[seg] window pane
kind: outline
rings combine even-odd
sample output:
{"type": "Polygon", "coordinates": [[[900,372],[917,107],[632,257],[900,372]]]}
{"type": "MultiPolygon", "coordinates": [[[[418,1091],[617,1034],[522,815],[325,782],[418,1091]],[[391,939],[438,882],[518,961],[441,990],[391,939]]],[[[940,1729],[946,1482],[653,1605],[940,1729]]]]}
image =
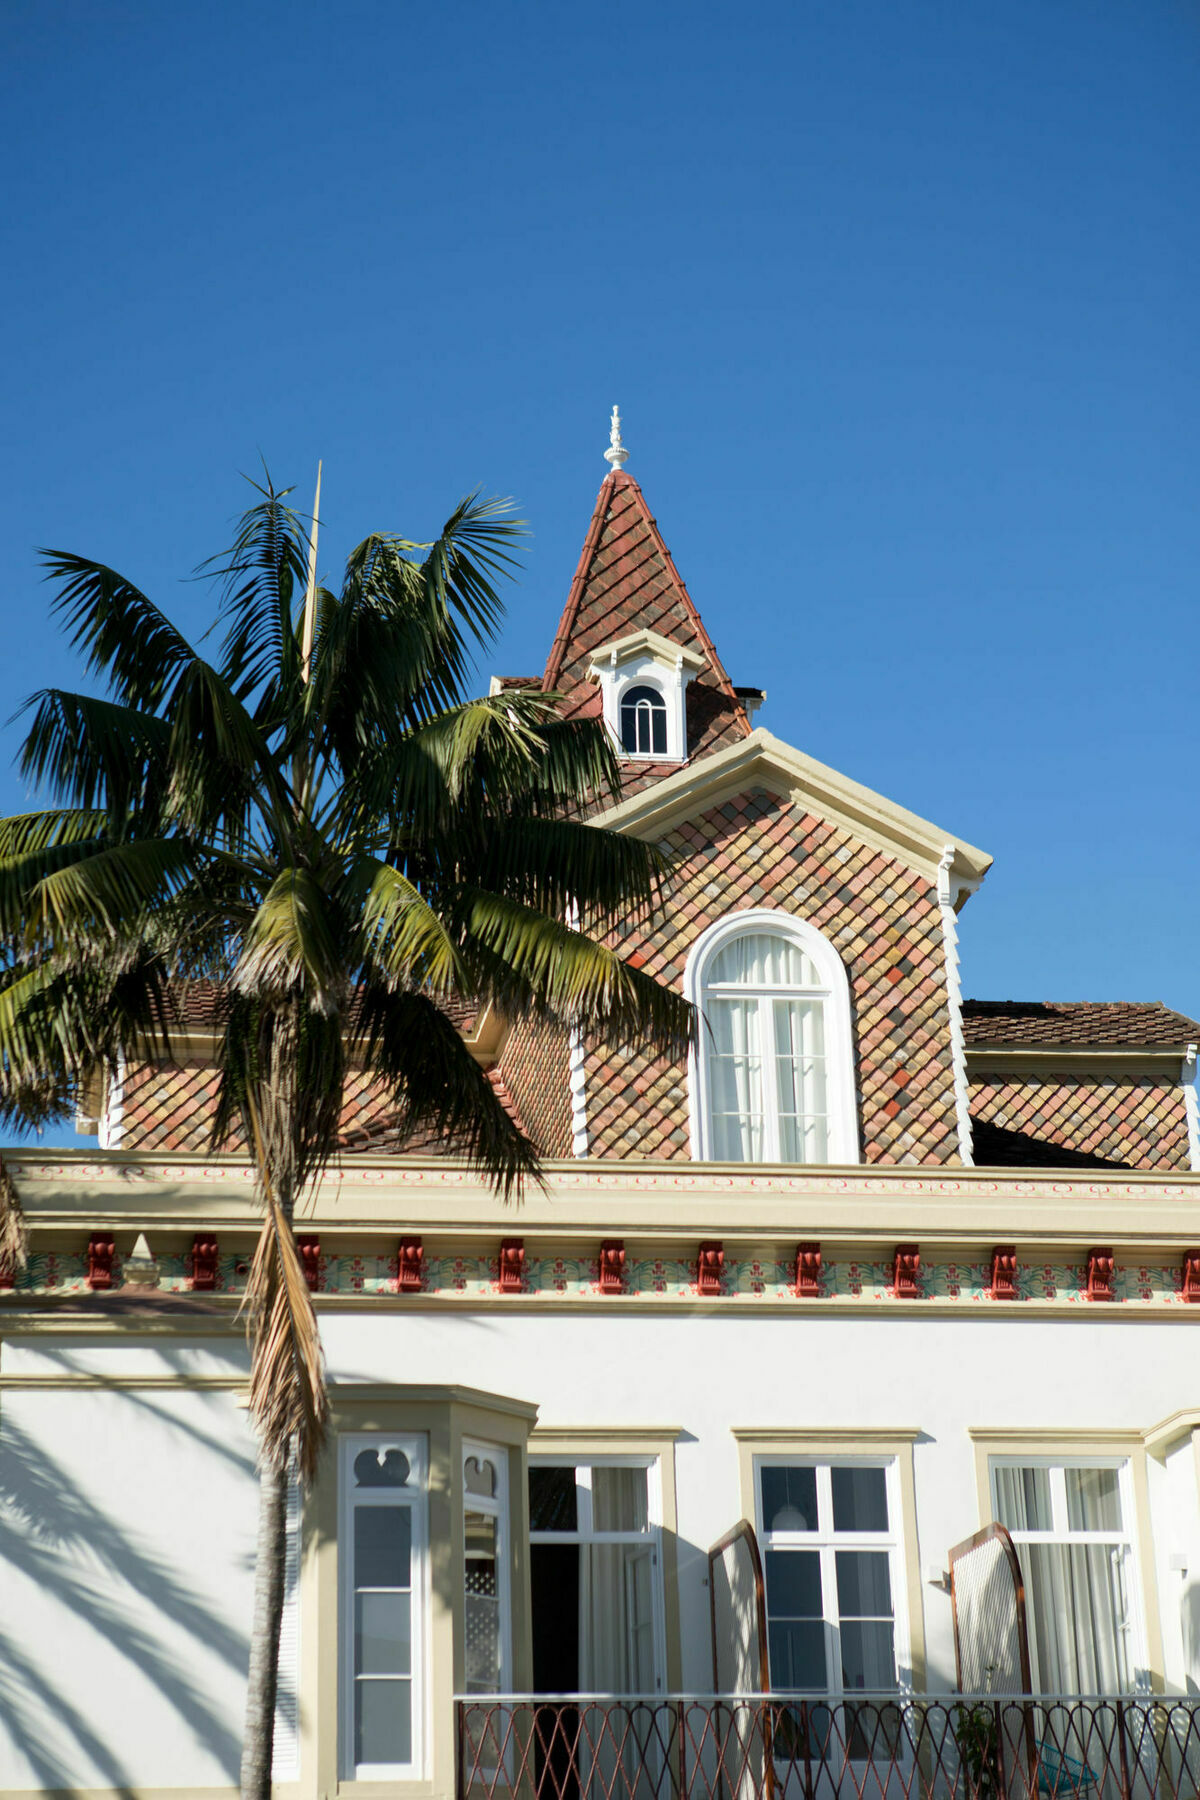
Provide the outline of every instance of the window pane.
{"type": "Polygon", "coordinates": [[[718,1160],[755,1161],[763,1159],[761,1026],[759,1002],[713,999],[706,1014],[712,1034],[711,1067],[711,1102],[714,1154],[718,1160]]]}
{"type": "Polygon", "coordinates": [[[498,1579],[498,1522],[494,1516],[471,1511],[465,1514],[465,1673],[468,1693],[498,1692],[501,1670],[501,1634],[498,1579]]]}
{"type": "Polygon", "coordinates": [[[1048,1530],[1052,1529],[1052,1517],[1049,1470],[1041,1467],[999,1467],[995,1471],[998,1520],[1011,1531],[1048,1530]]]}
{"type": "Polygon", "coordinates": [[[736,983],[770,988],[787,987],[819,988],[823,985],[812,962],[803,950],[789,938],[765,932],[749,932],[723,945],[708,965],[706,981],[712,984],[736,983]]]}
{"type": "Polygon", "coordinates": [[[772,1618],[819,1618],[823,1615],[820,1563],[820,1554],[815,1551],[768,1551],[765,1558],[765,1580],[768,1610],[772,1618]]]}
{"type": "Polygon", "coordinates": [[[366,1679],[356,1682],[355,1759],[357,1764],[408,1764],[412,1757],[411,1704],[411,1683],[407,1680],[390,1680],[366,1679]]]}
{"type": "Polygon", "coordinates": [[[622,698],[620,712],[622,744],[626,751],[638,754],[664,754],[666,750],[666,706],[662,696],[656,689],[643,685],[629,689],[622,698]]]}
{"type": "Polygon", "coordinates": [[[836,1560],[839,1611],[843,1617],[891,1618],[892,1614],[889,1559],[886,1552],[837,1551],[836,1560]]]}
{"type": "Polygon", "coordinates": [[[575,1467],[571,1466],[530,1467],[529,1476],[530,1530],[552,1532],[574,1531],[578,1528],[575,1467]]]}
{"type": "Polygon", "coordinates": [[[768,1630],[768,1647],[771,1683],[774,1688],[807,1691],[823,1691],[827,1685],[824,1624],[819,1621],[770,1623],[768,1630]]]}
{"type": "Polygon", "coordinates": [[[1112,1468],[1066,1468],[1065,1473],[1068,1525],[1071,1530],[1111,1530],[1120,1532],[1123,1528],[1119,1470],[1112,1468]]]}
{"type": "Polygon", "coordinates": [[[354,1510],[354,1584],[356,1588],[407,1588],[410,1584],[411,1546],[412,1529],[410,1508],[404,1507],[359,1505],[354,1510]]]}
{"type": "Polygon", "coordinates": [[[859,1691],[888,1690],[896,1685],[893,1625],[889,1622],[844,1621],[840,1628],[842,1679],[844,1689],[859,1691]]]}
{"type": "Polygon", "coordinates": [[[1029,1633],[1037,1687],[1044,1693],[1083,1694],[1113,1694],[1131,1691],[1129,1550],[1123,1546],[1035,1543],[1020,1546],[1020,1556],[1026,1579],[1029,1633]]]}
{"type": "Polygon", "coordinates": [[[771,1466],[761,1468],[762,1511],[766,1531],[813,1531],[817,1529],[817,1504],[816,1471],[811,1467],[791,1467],[771,1466]]]}
{"type": "Polygon", "coordinates": [[[889,1527],[886,1472],[883,1468],[835,1466],[831,1471],[834,1529],[838,1531],[886,1531],[889,1527]]]}
{"type": "Polygon", "coordinates": [[[355,1669],[358,1674],[409,1675],[411,1671],[411,1597],[409,1593],[388,1593],[368,1592],[355,1595],[355,1669]]]}
{"type": "Polygon", "coordinates": [[[411,1465],[404,1453],[399,1448],[381,1449],[371,1447],[365,1449],[356,1456],[354,1466],[356,1487],[401,1487],[406,1486],[411,1465]]]}
{"type": "Polygon", "coordinates": [[[593,1526],[597,1531],[645,1531],[649,1526],[647,1469],[594,1466],[592,1470],[593,1526]]]}

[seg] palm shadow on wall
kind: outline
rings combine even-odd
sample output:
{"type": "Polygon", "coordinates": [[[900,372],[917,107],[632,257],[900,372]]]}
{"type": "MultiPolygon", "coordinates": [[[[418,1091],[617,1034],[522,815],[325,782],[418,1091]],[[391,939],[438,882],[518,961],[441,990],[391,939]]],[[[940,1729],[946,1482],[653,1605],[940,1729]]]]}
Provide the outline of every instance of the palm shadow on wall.
{"type": "MultiPolygon", "coordinates": [[[[241,1745],[228,1720],[195,1685],[186,1666],[129,1613],[128,1597],[136,1593],[244,1678],[249,1642],[205,1597],[190,1573],[203,1559],[173,1564],[148,1551],[116,1520],[91,1503],[43,1442],[35,1442],[9,1413],[0,1435],[0,1558],[66,1606],[110,1648],[158,1687],[192,1737],[218,1759],[230,1782],[236,1785],[241,1745]]],[[[50,1670],[35,1661],[13,1631],[0,1624],[0,1706],[6,1731],[45,1789],[77,1786],[76,1758],[89,1758],[111,1788],[129,1796],[127,1745],[139,1726],[135,1716],[112,1716],[103,1737],[74,1701],[82,1674],[77,1659],[50,1670]],[[65,1737],[76,1751],[70,1766],[54,1746],[65,1737]]],[[[149,1409],[178,1430],[190,1432],[189,1425],[142,1393],[125,1389],[122,1397],[149,1409]]],[[[208,1446],[237,1461],[253,1479],[253,1461],[228,1444],[194,1431],[208,1446]]]]}

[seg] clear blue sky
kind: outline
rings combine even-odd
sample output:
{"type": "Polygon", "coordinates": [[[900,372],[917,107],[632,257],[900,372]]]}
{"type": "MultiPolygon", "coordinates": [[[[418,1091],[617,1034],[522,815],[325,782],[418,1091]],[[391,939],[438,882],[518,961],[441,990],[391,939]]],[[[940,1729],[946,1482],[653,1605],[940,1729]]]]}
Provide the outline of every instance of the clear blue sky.
{"type": "MultiPolygon", "coordinates": [[[[226,539],[258,455],[308,495],[318,455],[325,461],[323,570],[372,527],[429,535],[468,488],[515,494],[536,532],[496,668],[517,673],[541,667],[602,475],[608,408],[619,400],[636,473],[735,680],[770,690],[762,721],[779,735],[993,852],[997,865],[962,919],[965,991],[985,997],[1162,999],[1200,1016],[1195,789],[1198,503],[1200,12],[1189,0],[688,4],[124,4],[117,0],[8,0],[2,78],[7,605],[0,716],[38,684],[75,679],[48,625],[34,546],[68,547],[113,562],[195,628],[207,599],[180,579],[226,539]]],[[[9,773],[0,806],[24,803],[9,773]]]]}

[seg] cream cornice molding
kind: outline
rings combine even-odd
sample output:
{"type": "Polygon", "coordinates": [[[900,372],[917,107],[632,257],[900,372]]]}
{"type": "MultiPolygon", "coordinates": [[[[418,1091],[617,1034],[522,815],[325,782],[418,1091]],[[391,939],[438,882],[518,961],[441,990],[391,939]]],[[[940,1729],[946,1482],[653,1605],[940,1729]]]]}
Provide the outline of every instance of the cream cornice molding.
{"type": "Polygon", "coordinates": [[[823,1446],[848,1444],[884,1447],[899,1443],[913,1443],[925,1435],[923,1428],[896,1426],[879,1427],[813,1426],[800,1425],[785,1427],[776,1426],[732,1427],[731,1434],[738,1442],[754,1445],[786,1444],[793,1441],[823,1446]]]}
{"type": "Polygon", "coordinates": [[[669,668],[686,668],[698,673],[706,667],[707,657],[670,640],[650,629],[643,629],[598,646],[590,654],[588,676],[596,676],[608,668],[614,667],[637,656],[647,656],[669,668]]]}
{"type": "Polygon", "coordinates": [[[1029,1072],[1048,1072],[1078,1068],[1093,1071],[1109,1068],[1124,1075],[1143,1072],[1170,1076],[1170,1085],[1178,1084],[1181,1049],[1149,1047],[1119,1049],[1075,1046],[1055,1048],[972,1046],[968,1044],[965,1052],[970,1071],[1025,1069],[1029,1072]]]}
{"type": "MultiPolygon", "coordinates": [[[[594,816],[595,824],[645,837],[659,836],[677,821],[754,782],[811,807],[820,815],[856,833],[870,847],[901,860],[935,883],[944,848],[953,835],[781,741],[761,726],[739,743],[687,766],[619,804],[594,816]]],[[[975,890],[991,865],[992,856],[956,838],[951,878],[958,896],[975,890]]]]}
{"type": "Polygon", "coordinates": [[[1021,1446],[1042,1446],[1047,1453],[1058,1447],[1074,1443],[1090,1445],[1143,1446],[1146,1434],[1139,1428],[1099,1428],[1072,1426],[1052,1427],[967,1427],[967,1435],[972,1442],[995,1447],[1011,1444],[1021,1446]]]}
{"type": "Polygon", "coordinates": [[[630,1425],[589,1423],[582,1425],[538,1425],[532,1433],[529,1446],[531,1455],[547,1450],[579,1446],[585,1449],[618,1443],[627,1444],[635,1448],[676,1442],[690,1435],[684,1427],[675,1426],[630,1425]]]}

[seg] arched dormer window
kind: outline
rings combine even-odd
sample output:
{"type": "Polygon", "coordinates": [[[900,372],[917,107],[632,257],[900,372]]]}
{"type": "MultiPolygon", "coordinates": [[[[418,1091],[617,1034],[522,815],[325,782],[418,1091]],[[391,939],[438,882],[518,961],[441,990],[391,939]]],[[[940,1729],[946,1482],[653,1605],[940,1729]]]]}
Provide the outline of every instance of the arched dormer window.
{"type": "Polygon", "coordinates": [[[647,756],[667,756],[667,711],[664,697],[658,689],[647,684],[640,684],[629,688],[622,695],[620,705],[621,743],[628,754],[647,756]]]}
{"type": "Polygon", "coordinates": [[[729,915],[704,933],[689,953],[684,990],[703,1015],[690,1072],[693,1158],[701,1160],[760,1163],[857,1163],[858,1140],[848,980],[835,948],[811,924],[778,910],[756,909],[729,915]]]}

